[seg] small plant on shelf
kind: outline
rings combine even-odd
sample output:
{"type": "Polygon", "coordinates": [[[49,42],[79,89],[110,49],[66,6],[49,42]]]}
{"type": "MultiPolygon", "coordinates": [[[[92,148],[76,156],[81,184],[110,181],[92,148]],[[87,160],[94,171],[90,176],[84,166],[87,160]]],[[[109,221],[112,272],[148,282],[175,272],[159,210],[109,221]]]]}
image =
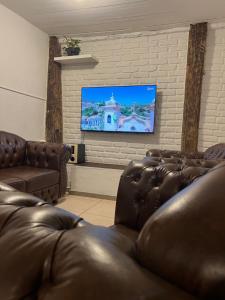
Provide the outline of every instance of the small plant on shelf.
{"type": "Polygon", "coordinates": [[[66,45],[67,46],[63,48],[66,52],[68,56],[77,55],[79,55],[80,51],[80,49],[79,45],[81,41],[77,39],[74,39],[69,37],[65,37],[64,40],[64,41],[66,45]]]}

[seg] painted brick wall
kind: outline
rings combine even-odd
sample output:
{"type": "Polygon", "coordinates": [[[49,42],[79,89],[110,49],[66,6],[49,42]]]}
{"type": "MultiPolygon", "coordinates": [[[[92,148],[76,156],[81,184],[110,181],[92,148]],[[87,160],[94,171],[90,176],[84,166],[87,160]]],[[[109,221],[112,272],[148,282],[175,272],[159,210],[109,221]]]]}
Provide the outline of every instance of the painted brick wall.
{"type": "Polygon", "coordinates": [[[207,50],[205,64],[205,74],[203,84],[203,88],[201,104],[201,108],[199,132],[199,150],[204,150],[210,146],[217,143],[225,142],[225,24],[214,24],[209,27],[208,37],[207,42],[207,50]]]}
{"type": "Polygon", "coordinates": [[[174,149],[180,149],[181,139],[186,64],[188,36],[188,28],[181,28],[181,29],[156,32],[134,33],[134,34],[110,36],[106,37],[85,38],[81,44],[82,54],[93,54],[100,62],[95,66],[86,65],[74,66],[65,66],[62,71],[63,93],[64,133],[64,140],[68,143],[80,143],[82,140],[86,145],[86,160],[92,162],[97,162],[121,164],[126,164],[133,159],[142,159],[147,149],[151,148],[174,149]],[[158,92],[155,133],[151,135],[107,133],[80,133],[80,126],[81,87],[86,86],[124,85],[157,83],[158,81],[158,92]]]}

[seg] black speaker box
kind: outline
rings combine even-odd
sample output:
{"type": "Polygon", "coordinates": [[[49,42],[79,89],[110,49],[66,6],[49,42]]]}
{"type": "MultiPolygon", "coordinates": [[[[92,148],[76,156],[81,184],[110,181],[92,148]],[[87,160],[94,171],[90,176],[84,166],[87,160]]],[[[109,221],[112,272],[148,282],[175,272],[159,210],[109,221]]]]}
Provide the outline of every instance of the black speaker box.
{"type": "Polygon", "coordinates": [[[69,160],[69,163],[80,164],[80,163],[84,163],[85,161],[85,144],[72,144],[74,145],[70,145],[72,150],[72,152],[71,156],[69,160]]]}

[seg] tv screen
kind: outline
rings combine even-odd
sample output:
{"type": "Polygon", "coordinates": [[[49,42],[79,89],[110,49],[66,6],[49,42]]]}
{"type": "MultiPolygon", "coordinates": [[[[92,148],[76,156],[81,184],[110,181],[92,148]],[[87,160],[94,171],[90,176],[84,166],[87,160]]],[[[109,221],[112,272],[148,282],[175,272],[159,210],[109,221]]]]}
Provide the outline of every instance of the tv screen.
{"type": "Polygon", "coordinates": [[[157,89],[156,85],[137,85],[135,86],[118,86],[96,87],[83,87],[81,92],[82,96],[81,129],[83,131],[96,131],[119,132],[148,133],[154,133],[155,106],[157,89]]]}

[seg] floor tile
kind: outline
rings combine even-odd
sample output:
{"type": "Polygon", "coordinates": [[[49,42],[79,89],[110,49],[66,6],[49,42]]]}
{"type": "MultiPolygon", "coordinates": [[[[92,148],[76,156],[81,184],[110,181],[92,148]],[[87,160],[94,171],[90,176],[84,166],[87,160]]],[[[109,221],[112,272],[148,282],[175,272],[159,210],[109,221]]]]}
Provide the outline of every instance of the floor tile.
{"type": "Polygon", "coordinates": [[[114,218],[116,202],[117,201],[103,200],[102,201],[98,203],[92,207],[87,210],[88,213],[95,215],[102,216],[110,218],[114,218]]]}
{"type": "Polygon", "coordinates": [[[63,209],[64,209],[73,213],[79,215],[83,218],[88,222],[95,225],[106,226],[111,226],[114,222],[114,218],[116,201],[99,199],[97,198],[85,197],[74,195],[69,195],[64,197],[61,202],[56,206],[63,209]]]}
{"type": "Polygon", "coordinates": [[[63,202],[60,203],[56,206],[62,208],[76,214],[80,215],[81,213],[86,211],[91,208],[103,200],[100,199],[87,197],[83,197],[74,195],[69,195],[65,197],[64,196],[63,202]]]}

